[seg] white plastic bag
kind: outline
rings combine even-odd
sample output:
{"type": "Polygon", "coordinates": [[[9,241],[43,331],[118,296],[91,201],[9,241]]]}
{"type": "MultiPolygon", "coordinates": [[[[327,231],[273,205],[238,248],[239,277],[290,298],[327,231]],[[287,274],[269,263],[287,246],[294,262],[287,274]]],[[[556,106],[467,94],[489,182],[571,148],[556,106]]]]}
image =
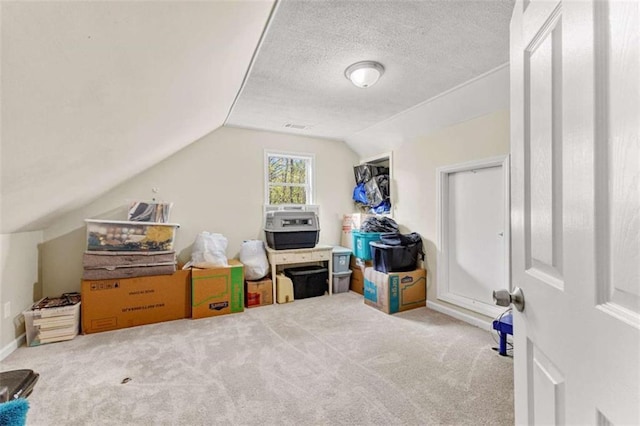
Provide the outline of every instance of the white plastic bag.
{"type": "Polygon", "coordinates": [[[192,251],[191,261],[186,264],[183,269],[193,266],[197,268],[210,268],[222,266],[228,266],[226,251],[228,243],[227,238],[220,234],[204,231],[197,235],[192,251]]]}
{"type": "Polygon", "coordinates": [[[264,242],[260,240],[249,240],[243,242],[240,250],[239,257],[240,262],[244,265],[244,271],[245,279],[250,280],[258,280],[266,276],[269,271],[269,265],[264,246],[264,242]]]}

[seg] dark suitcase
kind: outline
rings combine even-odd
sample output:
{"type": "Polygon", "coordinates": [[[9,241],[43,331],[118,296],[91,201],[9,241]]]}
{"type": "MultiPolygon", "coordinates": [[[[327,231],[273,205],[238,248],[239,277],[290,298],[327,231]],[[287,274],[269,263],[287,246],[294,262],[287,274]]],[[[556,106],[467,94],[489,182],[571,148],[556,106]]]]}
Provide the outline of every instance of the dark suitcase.
{"type": "Polygon", "coordinates": [[[39,374],[30,369],[22,369],[18,370],[0,372],[0,402],[3,402],[20,398],[27,398],[32,392],[39,378],[39,374]]]}

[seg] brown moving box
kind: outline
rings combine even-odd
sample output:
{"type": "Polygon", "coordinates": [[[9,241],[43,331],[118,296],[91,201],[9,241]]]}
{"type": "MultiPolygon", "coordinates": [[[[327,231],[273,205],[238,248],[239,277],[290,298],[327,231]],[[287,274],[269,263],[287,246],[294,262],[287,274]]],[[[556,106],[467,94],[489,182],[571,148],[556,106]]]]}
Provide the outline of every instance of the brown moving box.
{"type": "Polygon", "coordinates": [[[351,256],[350,267],[351,271],[352,271],[350,283],[350,290],[351,290],[362,295],[364,294],[364,273],[365,267],[372,267],[373,265],[372,261],[365,261],[354,256],[351,256]]]}
{"type": "Polygon", "coordinates": [[[82,304],[81,302],[82,331],[86,334],[191,317],[190,295],[191,283],[190,270],[180,270],[171,275],[166,275],[119,279],[99,280],[83,280],[81,286],[82,304]]]}
{"type": "Polygon", "coordinates": [[[266,277],[261,280],[251,281],[245,281],[245,308],[254,307],[273,304],[273,287],[272,278],[266,277]]]}
{"type": "Polygon", "coordinates": [[[371,267],[365,268],[365,285],[364,302],[368,305],[380,310],[386,313],[391,314],[425,306],[426,304],[426,270],[422,269],[405,272],[395,272],[386,274],[378,271],[371,267]]]}
{"type": "Polygon", "coordinates": [[[244,271],[243,266],[237,259],[228,259],[229,266],[204,269],[199,269],[193,268],[191,272],[191,292],[192,308],[191,317],[195,319],[222,315],[244,311],[244,271]]]}

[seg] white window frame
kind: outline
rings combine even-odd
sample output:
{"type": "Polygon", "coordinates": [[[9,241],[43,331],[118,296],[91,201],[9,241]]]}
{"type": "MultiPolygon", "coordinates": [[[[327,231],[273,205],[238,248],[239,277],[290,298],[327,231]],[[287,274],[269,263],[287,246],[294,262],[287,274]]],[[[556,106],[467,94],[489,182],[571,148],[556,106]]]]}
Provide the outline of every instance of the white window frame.
{"type": "Polygon", "coordinates": [[[308,162],[308,169],[306,175],[308,181],[304,184],[290,184],[290,186],[302,187],[306,188],[306,204],[298,204],[301,205],[309,205],[314,203],[315,199],[315,155],[311,153],[292,152],[288,151],[264,150],[264,205],[270,205],[270,201],[269,197],[271,184],[269,180],[269,157],[272,156],[286,157],[305,160],[308,162]]]}

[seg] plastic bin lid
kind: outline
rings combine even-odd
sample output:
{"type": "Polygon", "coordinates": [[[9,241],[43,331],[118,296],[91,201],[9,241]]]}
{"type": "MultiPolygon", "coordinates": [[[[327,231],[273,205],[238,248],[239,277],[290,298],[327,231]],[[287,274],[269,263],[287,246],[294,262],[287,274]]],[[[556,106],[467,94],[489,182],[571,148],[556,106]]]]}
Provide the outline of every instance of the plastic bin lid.
{"type": "Polygon", "coordinates": [[[369,242],[369,246],[370,246],[383,249],[404,248],[411,248],[415,247],[418,243],[414,243],[406,245],[390,245],[379,242],[376,242],[373,241],[369,242]]]}
{"type": "Polygon", "coordinates": [[[332,250],[332,253],[335,254],[351,254],[352,252],[352,250],[351,249],[340,246],[334,246],[332,250]]]}
{"type": "Polygon", "coordinates": [[[336,277],[340,277],[347,276],[351,275],[352,271],[350,270],[346,270],[348,271],[338,272],[333,272],[333,276],[336,277]]]}
{"type": "Polygon", "coordinates": [[[352,230],[352,235],[360,236],[364,238],[378,238],[384,232],[367,232],[356,230],[352,230]]]}
{"type": "Polygon", "coordinates": [[[90,219],[85,219],[85,223],[94,223],[99,225],[102,224],[126,225],[135,226],[169,226],[178,228],[181,226],[176,223],[152,222],[134,221],[112,220],[90,219]]]}

